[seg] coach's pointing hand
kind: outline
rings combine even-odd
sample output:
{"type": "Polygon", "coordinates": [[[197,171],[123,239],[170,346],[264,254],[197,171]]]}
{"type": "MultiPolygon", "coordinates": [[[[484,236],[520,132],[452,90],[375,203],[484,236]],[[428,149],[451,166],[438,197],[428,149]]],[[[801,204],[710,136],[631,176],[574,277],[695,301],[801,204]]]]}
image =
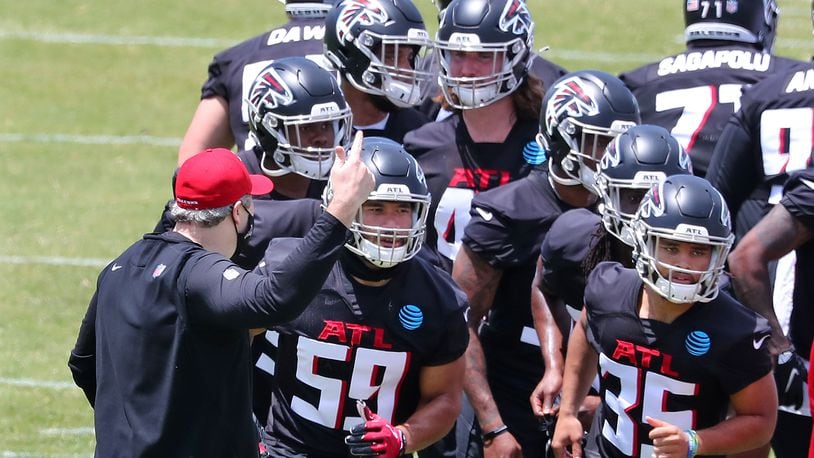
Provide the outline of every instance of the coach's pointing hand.
{"type": "Polygon", "coordinates": [[[370,193],[374,188],[374,176],[360,158],[363,140],[363,133],[357,131],[351,149],[347,154],[344,148],[340,146],[336,148],[336,159],[332,167],[329,182],[329,190],[333,195],[326,210],[342,222],[345,226],[350,227],[354,217],[360,206],[367,200],[370,193]]]}

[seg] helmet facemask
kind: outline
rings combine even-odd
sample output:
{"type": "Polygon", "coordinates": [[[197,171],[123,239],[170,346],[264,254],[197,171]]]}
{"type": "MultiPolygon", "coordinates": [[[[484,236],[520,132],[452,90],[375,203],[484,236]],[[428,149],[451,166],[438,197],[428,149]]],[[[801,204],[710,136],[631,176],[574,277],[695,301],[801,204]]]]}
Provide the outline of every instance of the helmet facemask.
{"type": "MultiPolygon", "coordinates": [[[[358,211],[350,227],[351,238],[345,245],[348,250],[380,268],[391,268],[414,257],[421,249],[426,236],[426,224],[430,203],[430,196],[410,193],[407,186],[382,184],[377,191],[373,191],[366,202],[388,202],[409,203],[411,212],[411,226],[406,228],[397,228],[377,226],[365,222],[364,213],[364,204],[358,211]]],[[[324,202],[330,202],[333,195],[330,179],[325,189],[324,202]]]]}
{"type": "Polygon", "coordinates": [[[370,63],[361,76],[361,81],[357,81],[351,73],[345,75],[354,87],[364,92],[385,97],[394,104],[401,107],[410,107],[421,103],[423,95],[429,92],[428,88],[434,76],[429,55],[433,45],[426,31],[422,29],[410,28],[405,36],[391,36],[378,34],[368,30],[363,32],[354,40],[354,44],[370,63]]]}
{"type": "Polygon", "coordinates": [[[607,145],[618,135],[636,124],[632,122],[615,120],[608,128],[583,123],[574,118],[566,118],[556,126],[557,132],[569,149],[560,163],[564,178],[552,172],[552,179],[564,185],[576,185],[580,184],[587,189],[596,194],[596,170],[607,145]]]}
{"type": "Polygon", "coordinates": [[[346,107],[341,109],[334,104],[315,104],[308,115],[286,116],[267,111],[258,124],[276,141],[278,147],[273,151],[264,150],[261,165],[263,172],[270,176],[281,176],[291,172],[316,180],[326,180],[333,164],[335,146],[346,146],[350,143],[351,125],[351,110],[346,107]],[[313,130],[331,129],[331,133],[321,134],[332,140],[323,146],[312,146],[307,144],[313,130]],[[280,169],[272,169],[266,166],[269,155],[280,169]]]}
{"type": "Polygon", "coordinates": [[[642,221],[635,221],[634,226],[634,235],[636,239],[634,254],[636,261],[636,268],[645,284],[649,285],[654,291],[671,302],[678,303],[709,302],[716,298],[718,294],[718,278],[723,271],[726,260],[734,239],[733,234],[726,238],[698,235],[680,234],[674,231],[667,231],[651,227],[642,221]],[[660,245],[664,239],[711,246],[710,260],[707,268],[703,270],[692,270],[686,269],[660,261],[658,257],[660,245]],[[673,278],[678,273],[691,275],[699,278],[697,282],[688,284],[675,282],[673,278]],[[666,271],[666,276],[660,271],[659,267],[666,271]]]}
{"type": "Polygon", "coordinates": [[[528,57],[528,47],[519,37],[507,43],[481,43],[477,35],[469,34],[453,34],[448,41],[437,42],[440,71],[438,80],[447,101],[453,108],[466,110],[484,107],[513,93],[522,84],[524,72],[517,72],[518,68],[523,68],[528,57]],[[484,66],[489,65],[490,70],[479,76],[453,76],[453,61],[457,58],[468,58],[459,53],[477,53],[476,59],[483,62],[484,66]]]}
{"type": "Polygon", "coordinates": [[[609,177],[600,171],[596,174],[595,191],[600,197],[599,211],[604,226],[607,231],[628,246],[635,247],[635,242],[631,224],[639,203],[643,197],[653,184],[653,179],[664,180],[667,176],[661,172],[639,172],[633,179],[627,180],[609,177]]]}

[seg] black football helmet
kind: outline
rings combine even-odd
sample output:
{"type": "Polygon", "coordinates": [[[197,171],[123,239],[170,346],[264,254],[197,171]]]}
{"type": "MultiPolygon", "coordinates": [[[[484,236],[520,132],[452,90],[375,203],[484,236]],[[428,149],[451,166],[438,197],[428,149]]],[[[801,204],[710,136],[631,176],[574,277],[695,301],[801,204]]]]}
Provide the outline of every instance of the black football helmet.
{"type": "Polygon", "coordinates": [[[314,62],[303,57],[286,57],[274,61],[261,71],[249,89],[247,102],[250,134],[262,150],[261,167],[268,176],[278,176],[293,172],[313,179],[326,180],[333,162],[335,147],[349,144],[352,123],[350,110],[338,83],[332,74],[314,62]],[[305,144],[314,140],[317,144],[305,144]]]}
{"type": "Polygon", "coordinates": [[[627,245],[634,246],[634,241],[630,223],[644,193],[654,185],[673,175],[692,173],[691,161],[689,156],[674,137],[665,129],[659,126],[643,124],[632,127],[624,133],[618,135],[608,146],[600,162],[596,175],[596,191],[600,197],[599,210],[605,229],[627,245]],[[634,202],[627,201],[639,198],[634,202]]]}
{"type": "Polygon", "coordinates": [[[731,230],[730,213],[722,195],[705,179],[691,175],[674,175],[652,187],[644,197],[631,223],[634,237],[634,257],[637,271],[644,282],[668,300],[675,303],[708,302],[718,295],[718,278],[723,270],[726,259],[734,240],[731,230]],[[689,270],[660,261],[658,257],[660,243],[665,239],[711,246],[712,251],[708,268],[699,271],[689,270]],[[689,284],[672,281],[676,273],[700,275],[699,282],[689,284]],[[659,271],[659,266],[667,272],[666,277],[659,271]]]}
{"type": "MultiPolygon", "coordinates": [[[[396,229],[369,225],[364,222],[362,209],[358,211],[350,229],[352,237],[345,245],[350,251],[380,268],[390,268],[415,256],[422,247],[426,234],[426,224],[431,198],[423,171],[417,161],[398,142],[382,137],[368,137],[364,139],[360,158],[373,173],[375,180],[375,188],[368,197],[368,201],[409,202],[412,206],[412,227],[405,229],[396,229]],[[381,241],[387,241],[389,246],[384,246],[381,241]]],[[[331,180],[329,179],[323,194],[323,206],[327,207],[333,196],[331,180]]]]}
{"type": "Polygon", "coordinates": [[[431,68],[425,56],[433,46],[420,13],[411,1],[397,0],[340,0],[333,8],[326,19],[325,55],[335,68],[357,89],[369,94],[386,97],[393,104],[403,107],[415,106],[421,102],[421,96],[427,92],[426,87],[432,80],[431,68]],[[408,67],[398,66],[399,62],[409,62],[408,67]]]}
{"type": "Polygon", "coordinates": [[[698,40],[716,40],[733,41],[758,44],[764,52],[771,52],[776,34],[779,11],[776,0],[727,0],[712,2],[693,0],[684,1],[685,37],[687,42],[698,40]]]}
{"type": "Polygon", "coordinates": [[[544,97],[540,119],[540,130],[536,140],[550,157],[549,168],[551,178],[561,184],[572,186],[581,184],[589,190],[594,190],[596,165],[606,147],[614,137],[640,122],[639,106],[634,96],[621,80],[605,72],[593,70],[585,70],[566,74],[555,82],[547,91],[544,97]]]}
{"type": "Polygon", "coordinates": [[[440,65],[439,83],[449,104],[457,109],[469,109],[483,107],[511,94],[518,88],[527,76],[534,39],[534,23],[525,2],[521,0],[452,0],[442,12],[436,43],[440,65]],[[463,74],[454,67],[454,59],[460,52],[474,52],[491,59],[491,69],[485,74],[463,74]]]}
{"type": "Polygon", "coordinates": [[[326,18],[335,0],[280,0],[278,1],[285,4],[285,12],[289,15],[293,17],[326,18]]]}

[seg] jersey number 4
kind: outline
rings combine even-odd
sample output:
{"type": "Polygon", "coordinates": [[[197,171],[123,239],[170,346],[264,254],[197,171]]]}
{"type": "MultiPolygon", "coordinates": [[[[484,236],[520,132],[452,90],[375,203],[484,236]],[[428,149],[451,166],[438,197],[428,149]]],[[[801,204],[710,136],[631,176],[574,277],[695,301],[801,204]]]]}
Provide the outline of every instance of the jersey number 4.
{"type": "Polygon", "coordinates": [[[314,405],[294,394],[291,407],[294,412],[306,419],[329,428],[349,430],[353,426],[365,421],[357,416],[343,416],[346,400],[354,399],[367,400],[375,396],[377,400],[377,414],[392,423],[398,400],[398,392],[407,370],[408,362],[408,354],[404,352],[385,351],[360,347],[351,347],[302,337],[298,338],[296,379],[319,393],[318,405],[314,405]],[[320,359],[328,359],[347,363],[352,370],[349,381],[327,377],[317,373],[320,359]]]}

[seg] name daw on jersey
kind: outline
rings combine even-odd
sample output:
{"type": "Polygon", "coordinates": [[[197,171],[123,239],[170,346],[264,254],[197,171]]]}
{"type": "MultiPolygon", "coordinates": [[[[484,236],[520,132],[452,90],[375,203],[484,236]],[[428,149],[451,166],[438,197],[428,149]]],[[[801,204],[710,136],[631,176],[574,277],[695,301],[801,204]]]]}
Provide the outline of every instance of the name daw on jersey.
{"type": "Polygon", "coordinates": [[[658,76],[663,76],[671,74],[726,66],[733,69],[740,69],[763,72],[769,69],[772,56],[766,53],[732,49],[734,50],[709,50],[702,52],[691,52],[663,59],[659,64],[658,76]]]}

